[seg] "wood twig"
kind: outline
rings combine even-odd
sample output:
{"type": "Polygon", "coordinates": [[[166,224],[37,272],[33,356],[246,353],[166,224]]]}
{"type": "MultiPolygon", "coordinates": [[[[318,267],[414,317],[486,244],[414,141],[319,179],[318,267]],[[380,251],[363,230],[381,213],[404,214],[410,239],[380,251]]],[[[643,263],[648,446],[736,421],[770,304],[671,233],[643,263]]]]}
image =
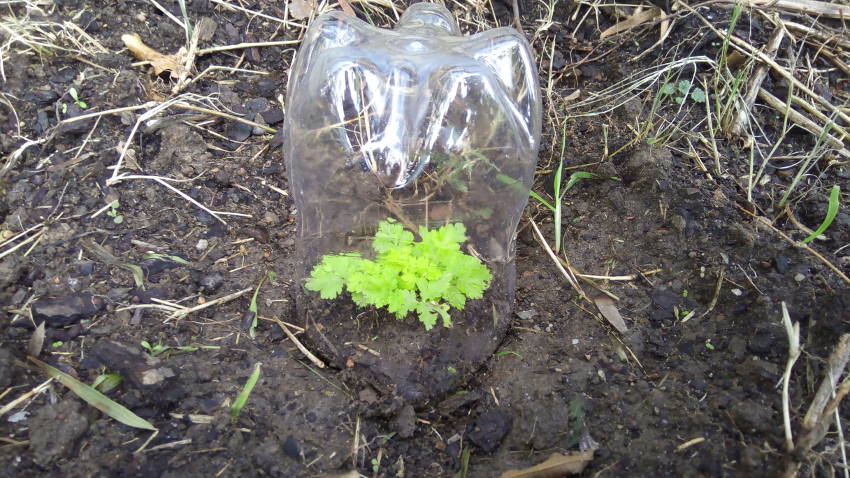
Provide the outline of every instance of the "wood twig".
{"type": "Polygon", "coordinates": [[[293,344],[315,365],[319,368],[325,368],[326,366],[323,361],[322,361],[306,348],[294,334],[290,331],[285,323],[276,317],[271,317],[281,328],[293,344]]]}
{"type": "Polygon", "coordinates": [[[569,273],[561,263],[543,236],[535,221],[531,218],[528,219],[533,228],[539,241],[558,269],[574,289],[578,292],[581,297],[587,297],[577,280],[573,275],[571,271],[569,273]]]}

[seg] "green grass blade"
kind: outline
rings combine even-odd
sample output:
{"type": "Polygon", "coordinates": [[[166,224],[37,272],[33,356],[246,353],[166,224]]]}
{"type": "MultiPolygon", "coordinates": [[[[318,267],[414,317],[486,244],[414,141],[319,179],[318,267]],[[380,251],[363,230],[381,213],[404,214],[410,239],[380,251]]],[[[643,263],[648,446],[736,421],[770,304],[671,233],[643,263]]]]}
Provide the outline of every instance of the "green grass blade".
{"type": "Polygon", "coordinates": [[[830,226],[837,214],[839,207],[839,202],[840,188],[838,185],[834,185],[831,190],[830,196],[828,202],[828,209],[825,218],[819,227],[809,236],[802,241],[804,243],[810,242],[820,235],[830,226]]]}
{"type": "Polygon", "coordinates": [[[231,416],[234,418],[238,418],[260,376],[262,363],[257,363],[252,373],[249,377],[244,387],[235,400],[231,408],[231,416]]]}
{"type": "Polygon", "coordinates": [[[538,194],[534,191],[529,190],[529,194],[530,196],[538,201],[548,208],[549,208],[554,214],[555,210],[554,206],[544,199],[538,194]]]}
{"type": "Polygon", "coordinates": [[[123,382],[123,378],[120,374],[114,373],[109,374],[101,374],[92,382],[91,387],[103,393],[107,393],[118,386],[123,382]]]}
{"type": "Polygon", "coordinates": [[[563,157],[560,158],[558,168],[556,171],[555,178],[554,197],[556,198],[554,215],[555,229],[555,240],[554,249],[557,254],[561,247],[562,223],[562,205],[563,193],[560,193],[560,189],[563,169],[563,157]]]}
{"type": "Polygon", "coordinates": [[[583,171],[578,171],[573,173],[572,173],[567,183],[564,188],[562,195],[566,193],[570,189],[577,183],[582,180],[587,179],[594,179],[599,177],[597,174],[589,172],[583,171]]]}
{"type": "Polygon", "coordinates": [[[128,409],[107,397],[100,392],[88,385],[79,381],[71,376],[33,357],[29,357],[29,359],[44,369],[48,375],[55,378],[82,399],[94,407],[100,410],[112,418],[122,423],[131,427],[154,431],[158,430],[151,423],[138,416],[128,409]]]}

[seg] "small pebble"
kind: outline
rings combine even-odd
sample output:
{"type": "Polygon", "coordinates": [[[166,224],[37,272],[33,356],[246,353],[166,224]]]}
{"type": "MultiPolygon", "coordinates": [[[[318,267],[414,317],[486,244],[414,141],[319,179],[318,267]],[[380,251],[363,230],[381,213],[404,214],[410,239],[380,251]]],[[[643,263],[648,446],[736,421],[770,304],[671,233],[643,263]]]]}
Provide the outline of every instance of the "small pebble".
{"type": "Polygon", "coordinates": [[[801,273],[797,273],[796,275],[795,273],[794,279],[796,282],[800,282],[804,280],[805,279],[805,275],[801,273]]]}
{"type": "Polygon", "coordinates": [[[740,289],[734,288],[735,289],[731,289],[731,293],[736,296],[740,296],[742,295],[742,291],[740,289]]]}
{"type": "Polygon", "coordinates": [[[200,239],[197,243],[195,247],[200,251],[207,249],[208,245],[208,240],[206,239],[200,239]]]}
{"type": "Polygon", "coordinates": [[[578,345],[579,343],[579,339],[572,339],[571,343],[573,344],[571,345],[578,345]]]}
{"type": "Polygon", "coordinates": [[[141,22],[145,22],[147,18],[145,13],[144,12],[140,12],[136,15],[136,19],[141,22]]]}

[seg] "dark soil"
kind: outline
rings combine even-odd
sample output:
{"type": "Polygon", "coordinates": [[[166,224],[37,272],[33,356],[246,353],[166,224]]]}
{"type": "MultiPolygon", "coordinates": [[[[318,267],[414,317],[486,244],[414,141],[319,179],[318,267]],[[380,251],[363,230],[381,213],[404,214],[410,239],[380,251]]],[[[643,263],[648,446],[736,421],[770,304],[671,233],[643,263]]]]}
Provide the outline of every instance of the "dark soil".
{"type": "MultiPolygon", "coordinates": [[[[141,126],[124,160],[123,171],[182,180],[171,184],[212,210],[247,215],[214,217],[149,178],[106,183],[141,109],[57,126],[59,120],[83,113],[68,92],[73,87],[91,112],[166,100],[172,85],[132,62],[119,37],[134,31],[156,50],[172,54],[185,42],[184,31],[149,3],[65,1],[44,7],[49,21],[75,23],[110,51],[76,58],[70,52],[20,53],[16,45],[3,60],[6,80],[0,93],[1,241],[37,226],[2,249],[33,239],[0,259],[0,402],[5,405],[48,379],[25,359],[35,322],[48,322],[41,359],[89,384],[102,373],[123,373],[124,382],[106,395],[157,426],[160,433],[137,454],[151,433],[121,425],[55,382],[2,416],[0,451],[5,476],[304,476],[352,470],[368,476],[451,476],[460,469],[464,450],[472,450],[467,476],[491,477],[594,442],[599,446],[583,476],[777,476],[786,465],[779,384],[787,356],[787,339],[781,323],[781,301],[800,325],[805,352],[791,377],[792,418],[798,424],[821,378],[825,359],[841,334],[849,331],[850,288],[819,260],[753,220],[750,213],[788,186],[795,170],[771,170],[770,182],[748,204],[744,187],[748,152],[733,141],[721,141],[719,177],[700,172],[685,147],[633,145],[635,119],[646,109],[636,100],[607,114],[569,120],[566,165],[617,179],[584,180],[568,192],[563,213],[565,253],[576,270],[589,275],[637,276],[629,281],[596,281],[615,296],[629,331],[620,335],[566,283],[524,219],[517,240],[514,313],[497,321],[508,335],[486,329],[494,319],[472,306],[471,328],[437,329],[417,339],[446,366],[410,374],[391,373],[398,355],[412,353],[410,341],[375,351],[368,339],[382,330],[381,318],[369,311],[360,321],[362,344],[335,344],[334,323],[324,323],[328,347],[313,330],[298,335],[332,366],[319,370],[290,342],[274,319],[295,323],[296,222],[278,137],[223,119],[176,108],[141,126]],[[171,320],[159,300],[192,307],[244,289],[251,290],[236,299],[171,320]],[[240,417],[232,420],[229,408],[258,362],[263,372],[240,417]],[[154,346],[218,346],[191,351],[174,349],[147,361],[142,340],[154,346]],[[251,293],[270,271],[258,294],[259,321],[251,339],[251,293]],[[11,155],[28,140],[40,140],[17,158],[11,155]],[[143,288],[126,264],[141,266],[143,288]],[[454,366],[464,354],[475,354],[470,366],[454,366]]],[[[536,47],[556,41],[554,97],[597,91],[657,61],[666,48],[629,62],[658,39],[655,28],[600,42],[594,14],[573,16],[575,5],[565,1],[536,47]]],[[[265,76],[216,70],[188,87],[190,93],[215,96],[231,112],[281,128],[278,95],[284,95],[292,48],[263,47],[204,55],[195,66],[225,65],[267,72],[265,76]]],[[[219,25],[209,45],[299,38],[300,30],[196,0],[188,2],[190,18],[211,17],[219,25]]],[[[845,207],[825,236],[811,245],[847,274],[850,236],[850,224],[845,207]]],[[[550,194],[559,145],[551,117],[545,121],[537,191],[550,194]]],[[[813,228],[825,215],[828,188],[809,185],[794,206],[798,219],[813,228]]],[[[796,458],[828,472],[840,454],[832,433],[814,455],[796,458]]],[[[530,203],[528,210],[550,242],[555,228],[549,210],[530,203]]],[[[674,43],[707,34],[696,21],[685,20],[668,41],[674,43]]],[[[537,29],[542,6],[521,1],[526,34],[537,29]]],[[[847,163],[840,163],[820,177],[821,185],[846,184],[847,163]]],[[[812,149],[816,138],[795,129],[789,134],[795,151],[812,149]]],[[[242,2],[283,19],[283,2],[242,2]]],[[[743,19],[737,33],[764,40],[764,29],[743,19]]],[[[494,1],[494,16],[504,25],[511,21],[509,2],[494,1]]],[[[719,45],[714,37],[694,47],[696,53],[715,56],[719,45]]],[[[765,128],[772,131],[782,122],[761,109],[765,128]]],[[[805,237],[782,219],[775,225],[798,239],[805,237]]],[[[549,55],[541,60],[541,83],[548,85],[549,55]]],[[[12,4],[1,15],[25,16],[24,6],[12,4]]],[[[604,10],[597,25],[603,30],[615,22],[604,10]]],[[[846,89],[846,79],[837,78],[823,88],[846,89]]],[[[728,18],[729,10],[712,9],[715,20],[728,18]]],[[[424,334],[412,316],[404,324],[424,334]]],[[[773,92],[788,88],[769,78],[773,92]]],[[[179,18],[177,2],[163,2],[179,18]]]]}

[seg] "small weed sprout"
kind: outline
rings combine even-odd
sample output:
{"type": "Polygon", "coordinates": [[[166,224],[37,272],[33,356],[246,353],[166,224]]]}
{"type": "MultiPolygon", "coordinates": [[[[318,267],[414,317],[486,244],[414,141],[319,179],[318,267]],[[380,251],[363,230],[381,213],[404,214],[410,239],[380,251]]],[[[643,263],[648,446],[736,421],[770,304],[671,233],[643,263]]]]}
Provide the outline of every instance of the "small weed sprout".
{"type": "Polygon", "coordinates": [[[704,103],[706,99],[705,91],[699,87],[694,87],[690,81],[686,80],[681,80],[677,82],[668,82],[663,85],[660,90],[660,94],[664,97],[672,97],[677,104],[682,105],[689,97],[693,102],[700,103],[704,103]]]}
{"type": "Polygon", "coordinates": [[[118,200],[113,200],[109,205],[109,210],[105,213],[109,216],[112,217],[115,224],[120,224],[124,221],[124,217],[118,211],[120,204],[118,200]]]}
{"type": "Polygon", "coordinates": [[[87,103],[83,101],[79,98],[77,90],[73,87],[72,86],[69,90],[69,94],[76,105],[83,109],[87,109],[88,107],[87,103]]]}
{"type": "Polygon", "coordinates": [[[393,219],[380,222],[371,246],[378,255],[375,261],[365,259],[357,252],[324,255],[319,264],[314,267],[305,285],[306,290],[319,292],[322,299],[335,299],[346,287],[356,305],[361,307],[370,306],[385,308],[400,320],[414,311],[427,330],[433,328],[439,314],[445,327],[451,326],[450,307],[463,310],[467,299],[480,299],[490,283],[491,275],[487,267],[476,258],[461,252],[460,244],[467,240],[465,226],[460,223],[448,224],[437,229],[419,228],[420,241],[414,243],[414,235],[393,219]]]}
{"type": "Polygon", "coordinates": [[[820,226],[810,235],[802,241],[804,244],[810,242],[822,234],[831,224],[835,218],[838,212],[839,206],[840,187],[837,185],[833,185],[828,202],[828,207],[826,215],[820,226]]]}
{"type": "Polygon", "coordinates": [[[257,363],[253,371],[242,390],[239,394],[231,407],[231,418],[238,418],[241,412],[248,400],[261,374],[261,363],[257,363]]]}

